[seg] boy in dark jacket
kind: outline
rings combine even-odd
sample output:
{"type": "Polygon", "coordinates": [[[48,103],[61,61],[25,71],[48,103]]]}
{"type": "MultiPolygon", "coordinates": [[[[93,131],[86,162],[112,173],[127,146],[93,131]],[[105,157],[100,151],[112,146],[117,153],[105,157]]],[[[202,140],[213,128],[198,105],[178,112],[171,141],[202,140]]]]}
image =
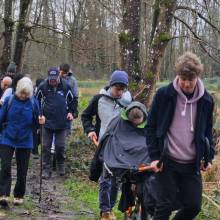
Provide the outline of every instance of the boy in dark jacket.
{"type": "Polygon", "coordinates": [[[46,120],[43,131],[43,152],[44,156],[43,160],[44,164],[43,175],[44,178],[50,178],[51,174],[51,155],[50,151],[52,143],[53,137],[55,135],[55,147],[58,170],[59,173],[62,177],[65,173],[64,164],[64,159],[65,141],[66,137],[65,133],[66,129],[66,120],[73,121],[73,116],[77,110],[76,105],[77,107],[76,100],[73,94],[70,86],[64,79],[60,78],[59,74],[59,70],[56,68],[50,68],[48,72],[48,79],[43,82],[39,87],[36,96],[41,104],[43,114],[46,118],[46,120]]]}
{"type": "MultiPolygon", "coordinates": [[[[59,66],[60,73],[60,77],[66,80],[69,84],[72,90],[73,94],[75,98],[75,103],[78,104],[78,86],[76,78],[74,77],[72,72],[70,72],[70,68],[69,64],[65,63],[64,63],[59,66]]],[[[67,129],[66,134],[68,137],[71,133],[72,127],[72,125],[70,121],[67,121],[67,129]]],[[[77,118],[78,116],[78,112],[76,111],[74,115],[73,114],[74,118],[77,118]]]]}
{"type": "Polygon", "coordinates": [[[177,191],[179,191],[181,196],[182,208],[177,213],[174,218],[176,220],[191,220],[195,218],[200,211],[201,207],[202,193],[202,182],[200,170],[204,171],[210,168],[214,153],[212,137],[212,118],[214,102],[212,98],[205,89],[200,76],[203,71],[203,66],[199,58],[191,52],[187,52],[178,59],[175,67],[177,76],[172,83],[158,90],[154,98],[149,114],[147,128],[147,142],[149,150],[149,155],[152,161],[151,165],[153,166],[156,173],[154,187],[156,194],[156,198],[157,202],[154,215],[154,220],[168,220],[171,214],[177,191]],[[164,141],[166,137],[168,143],[162,169],[156,166],[164,150],[164,141]],[[211,146],[206,167],[204,164],[204,157],[207,156],[206,147],[206,140],[208,140],[211,146]]]}
{"type": "MultiPolygon", "coordinates": [[[[127,91],[128,81],[128,76],[126,72],[117,70],[112,73],[109,85],[101,90],[99,94],[93,97],[88,106],[82,113],[82,121],[84,129],[90,139],[100,140],[109,124],[115,116],[119,115],[122,108],[127,106],[132,100],[130,93],[127,91]],[[93,116],[97,120],[95,126],[93,123],[93,116]]],[[[99,194],[99,206],[101,213],[101,220],[112,220],[116,219],[112,211],[116,201],[117,195],[117,186],[114,179],[108,176],[107,178],[103,173],[99,180],[99,185],[100,189],[99,194]]]]}

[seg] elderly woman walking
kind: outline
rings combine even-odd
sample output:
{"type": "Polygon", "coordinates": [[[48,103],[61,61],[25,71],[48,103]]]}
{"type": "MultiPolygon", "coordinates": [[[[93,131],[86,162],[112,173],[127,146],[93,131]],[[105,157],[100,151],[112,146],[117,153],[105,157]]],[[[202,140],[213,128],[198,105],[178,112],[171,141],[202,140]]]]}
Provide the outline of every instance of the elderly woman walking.
{"type": "Polygon", "coordinates": [[[28,168],[29,159],[31,150],[33,147],[33,127],[38,125],[38,123],[43,124],[45,120],[43,117],[39,117],[39,107],[37,101],[32,97],[33,93],[33,87],[32,82],[29,78],[25,77],[18,81],[16,89],[15,94],[10,96],[6,99],[2,108],[0,111],[0,124],[3,126],[2,137],[0,140],[0,157],[1,161],[0,180],[0,205],[4,206],[8,205],[11,188],[11,163],[14,152],[16,156],[17,172],[17,178],[14,190],[14,204],[17,205],[22,204],[26,186],[26,179],[28,168]]]}

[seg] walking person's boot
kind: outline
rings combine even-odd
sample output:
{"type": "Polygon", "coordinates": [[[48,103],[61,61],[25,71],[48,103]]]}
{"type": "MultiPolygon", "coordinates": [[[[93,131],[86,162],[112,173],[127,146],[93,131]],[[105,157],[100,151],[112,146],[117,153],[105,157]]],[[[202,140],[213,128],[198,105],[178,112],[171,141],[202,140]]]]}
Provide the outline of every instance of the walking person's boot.
{"type": "Polygon", "coordinates": [[[22,205],[24,203],[24,199],[22,198],[17,198],[15,197],[13,201],[14,205],[22,205]]]}
{"type": "Polygon", "coordinates": [[[6,196],[1,196],[0,199],[0,205],[3,207],[7,207],[8,206],[10,201],[10,197],[6,196]]]}
{"type": "Polygon", "coordinates": [[[105,212],[101,214],[101,220],[116,220],[116,218],[115,214],[111,211],[112,212],[105,212]]]}
{"type": "Polygon", "coordinates": [[[58,170],[58,174],[61,176],[64,176],[65,174],[65,168],[64,163],[58,163],[57,166],[58,170]]]}
{"type": "Polygon", "coordinates": [[[51,166],[49,165],[45,165],[43,169],[42,176],[43,179],[49,179],[51,177],[52,173],[51,166]]]}

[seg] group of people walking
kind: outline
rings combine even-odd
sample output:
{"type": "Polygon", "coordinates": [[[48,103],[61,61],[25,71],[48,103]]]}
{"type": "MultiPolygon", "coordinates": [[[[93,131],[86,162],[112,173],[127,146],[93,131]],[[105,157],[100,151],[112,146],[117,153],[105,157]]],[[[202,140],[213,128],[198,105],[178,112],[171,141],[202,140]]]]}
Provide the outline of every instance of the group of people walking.
{"type": "Polygon", "coordinates": [[[43,126],[42,132],[43,140],[43,169],[43,178],[47,179],[50,178],[52,169],[51,164],[50,151],[53,140],[55,143],[56,159],[58,172],[61,177],[65,174],[64,160],[65,144],[66,136],[70,131],[71,127],[70,123],[74,118],[78,117],[77,107],[78,99],[78,91],[76,79],[70,71],[70,66],[67,64],[61,64],[59,68],[53,67],[48,69],[48,77],[44,80],[34,89],[31,79],[22,75],[15,73],[17,69],[8,70],[1,82],[1,93],[0,123],[1,127],[0,146],[0,157],[1,161],[0,180],[0,205],[7,206],[10,200],[11,182],[11,164],[14,153],[15,153],[17,168],[17,177],[14,192],[14,205],[22,204],[26,186],[26,179],[31,150],[33,150],[34,145],[38,145],[34,134],[38,134],[39,126],[43,126]]]}
{"type": "MultiPolygon", "coordinates": [[[[173,220],[193,220],[200,211],[202,199],[202,185],[201,170],[205,171],[210,168],[214,155],[214,151],[212,138],[213,116],[214,103],[211,95],[207,92],[201,79],[203,71],[203,66],[199,58],[191,52],[186,52],[177,59],[175,67],[175,79],[168,85],[159,89],[156,93],[148,113],[144,105],[135,101],[128,90],[129,86],[128,74],[121,70],[116,70],[111,74],[109,84],[93,97],[81,115],[82,124],[85,132],[92,141],[102,141],[107,136],[115,136],[111,149],[117,149],[119,140],[125,151],[129,151],[139,146],[146,147],[147,156],[154,172],[151,184],[152,193],[155,203],[153,220],[168,220],[172,212],[178,194],[181,199],[181,205],[173,220]],[[206,150],[206,143],[208,139],[210,147],[208,157],[206,150]],[[115,127],[115,118],[119,119],[121,126],[115,127]],[[158,167],[158,163],[163,155],[162,166],[158,167]],[[169,143],[165,149],[165,142],[169,143]],[[206,155],[206,163],[203,162],[206,155]]],[[[53,67],[48,70],[48,77],[39,84],[35,92],[31,80],[24,76],[15,84],[12,74],[8,74],[1,80],[0,119],[1,130],[0,145],[1,169],[0,174],[0,205],[6,205],[9,199],[11,184],[11,162],[14,152],[16,156],[17,170],[17,179],[14,191],[14,204],[22,204],[25,192],[26,179],[31,149],[33,148],[33,129],[43,126],[43,177],[47,179],[51,177],[52,169],[51,164],[51,146],[54,141],[55,147],[58,172],[62,177],[65,173],[65,141],[71,130],[72,120],[78,117],[77,105],[78,101],[78,90],[76,80],[71,72],[68,64],[62,64],[59,68],[53,67]]],[[[116,202],[119,188],[116,178],[109,173],[107,168],[102,164],[101,172],[98,176],[99,188],[99,204],[101,220],[115,220],[116,216],[113,212],[113,208],[116,202]]],[[[132,160],[136,161],[142,157],[136,152],[136,156],[132,160]]],[[[121,158],[120,163],[127,161],[121,158]]],[[[104,155],[108,158],[108,153],[104,155]]]]}
{"type": "MultiPolygon", "coordinates": [[[[84,129],[90,139],[92,140],[96,139],[104,143],[104,147],[108,145],[108,150],[105,149],[103,158],[108,162],[111,152],[116,153],[120,164],[125,160],[121,151],[114,150],[120,147],[125,151],[130,151],[131,147],[136,148],[140,147],[142,140],[140,133],[143,126],[139,127],[138,124],[144,122],[145,138],[149,161],[154,172],[153,177],[150,182],[151,193],[155,203],[153,215],[153,220],[168,220],[176,205],[177,197],[181,204],[178,211],[173,219],[178,220],[192,220],[197,216],[201,209],[202,197],[202,183],[201,172],[210,169],[214,155],[214,150],[212,136],[214,103],[212,97],[205,89],[201,78],[203,71],[203,66],[199,58],[194,54],[190,52],[186,52],[177,59],[175,66],[175,79],[170,84],[159,89],[155,95],[147,117],[144,117],[145,113],[144,109],[135,105],[132,107],[140,111],[134,112],[130,111],[133,101],[128,89],[129,82],[127,73],[123,71],[115,71],[111,76],[108,86],[101,90],[99,94],[93,97],[88,106],[83,112],[81,117],[84,129]],[[139,135],[136,133],[134,142],[128,139],[134,135],[134,129],[126,129],[126,137],[121,134],[124,127],[120,130],[117,126],[114,126],[114,117],[131,118],[128,120],[135,128],[135,132],[139,129],[139,135]],[[104,142],[102,138],[107,132],[111,139],[104,142]],[[121,109],[125,108],[129,109],[125,115],[120,115],[121,109]],[[162,166],[158,166],[158,163],[163,156],[162,166]],[[207,140],[210,147],[207,154],[207,140]],[[129,113],[132,112],[132,117],[129,113]]],[[[101,220],[116,220],[113,210],[117,196],[118,188],[115,177],[109,173],[105,163],[99,178],[99,204],[101,220]]],[[[134,154],[133,160],[141,158],[134,154]]]]}

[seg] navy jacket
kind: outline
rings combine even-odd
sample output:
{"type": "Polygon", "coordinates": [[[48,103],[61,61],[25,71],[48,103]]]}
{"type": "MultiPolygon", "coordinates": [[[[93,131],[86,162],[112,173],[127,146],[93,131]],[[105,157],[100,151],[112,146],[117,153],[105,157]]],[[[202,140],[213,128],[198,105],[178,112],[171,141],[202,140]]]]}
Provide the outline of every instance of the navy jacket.
{"type": "MultiPolygon", "coordinates": [[[[177,93],[171,82],[168,86],[163,87],[158,90],[155,96],[150,110],[148,115],[147,132],[147,143],[151,160],[159,160],[163,151],[164,143],[164,139],[171,124],[174,115],[177,98],[177,93]]],[[[195,134],[194,139],[196,147],[196,163],[198,171],[201,163],[200,162],[205,155],[205,138],[207,137],[210,143],[211,147],[209,157],[209,161],[213,160],[214,154],[213,141],[212,137],[213,117],[213,113],[214,103],[213,99],[209,93],[206,90],[204,94],[198,101],[197,106],[196,123],[195,134]]]]}
{"type": "Polygon", "coordinates": [[[42,108],[42,112],[45,117],[46,117],[45,128],[56,130],[66,129],[67,127],[66,119],[68,112],[72,113],[74,115],[77,111],[77,97],[74,96],[70,86],[66,80],[60,78],[60,82],[57,87],[54,87],[49,85],[47,80],[41,83],[37,91],[36,96],[39,101],[39,103],[43,103],[42,108]]]}

